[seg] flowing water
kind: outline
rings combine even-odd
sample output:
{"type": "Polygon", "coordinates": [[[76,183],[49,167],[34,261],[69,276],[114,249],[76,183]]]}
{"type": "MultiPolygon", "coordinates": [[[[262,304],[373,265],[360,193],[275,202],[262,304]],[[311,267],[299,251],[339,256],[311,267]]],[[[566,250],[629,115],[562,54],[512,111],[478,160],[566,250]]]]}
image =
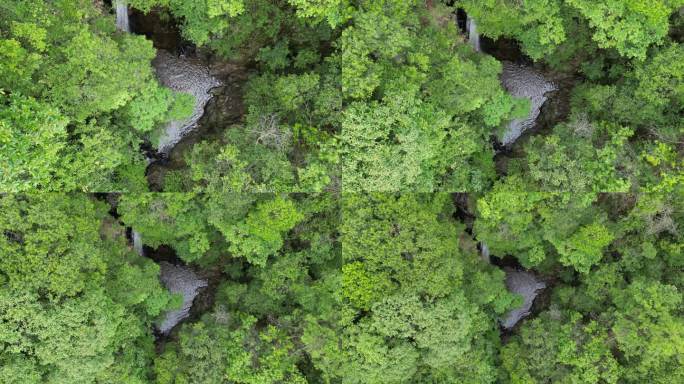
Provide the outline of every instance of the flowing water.
{"type": "Polygon", "coordinates": [[[468,33],[469,38],[469,42],[475,51],[479,52],[481,51],[480,40],[480,36],[477,30],[477,25],[474,19],[468,17],[466,26],[468,33]]]}
{"type": "Polygon", "coordinates": [[[176,325],[189,316],[194,299],[199,293],[200,288],[206,287],[208,285],[207,281],[197,276],[193,270],[186,266],[180,266],[165,262],[160,262],[161,272],[161,281],[171,293],[180,293],[183,298],[182,307],[177,310],[169,311],[162,323],[158,325],[159,332],[165,335],[169,333],[176,325]]]}
{"type": "MultiPolygon", "coordinates": [[[[504,267],[505,277],[505,285],[510,292],[523,296],[523,305],[508,312],[500,322],[503,328],[507,329],[511,329],[521,320],[529,315],[534,301],[540,291],[546,288],[546,284],[531,272],[508,267],[504,267]]],[[[481,241],[480,246],[481,257],[485,262],[490,263],[490,251],[487,245],[481,241]]]]}
{"type": "MultiPolygon", "coordinates": [[[[501,143],[505,146],[509,146],[515,142],[525,131],[533,127],[540,113],[542,106],[548,97],[548,93],[557,90],[557,86],[545,78],[542,73],[528,66],[520,65],[507,61],[503,61],[503,71],[501,77],[501,81],[504,88],[514,97],[523,98],[530,100],[531,107],[528,116],[523,118],[513,120],[509,124],[501,139],[501,143]]],[[[466,23],[466,27],[469,43],[475,51],[481,51],[480,35],[478,33],[476,21],[468,15],[466,23]]]]}
{"type": "Polygon", "coordinates": [[[143,246],[141,235],[136,231],[132,230],[131,234],[132,238],[133,247],[136,253],[141,256],[145,257],[143,246]]]}
{"type": "Polygon", "coordinates": [[[116,26],[118,30],[125,32],[130,32],[129,19],[128,10],[126,0],[114,0],[114,4],[116,11],[116,26]]]}
{"type": "Polygon", "coordinates": [[[504,268],[506,275],[506,285],[509,291],[523,296],[524,301],[521,307],[512,310],[506,314],[505,318],[501,320],[502,326],[506,329],[512,329],[518,321],[529,315],[534,300],[541,290],[545,288],[546,284],[530,272],[518,270],[511,268],[504,268]]]}
{"type": "Polygon", "coordinates": [[[490,263],[490,252],[489,248],[486,243],[482,242],[480,243],[481,255],[481,256],[484,261],[488,263],[490,263]]]}
{"type": "Polygon", "coordinates": [[[163,50],[159,50],[156,57],[153,61],[153,65],[156,69],[157,76],[161,84],[179,92],[189,93],[195,97],[195,105],[191,116],[185,120],[173,121],[166,126],[164,134],[159,138],[158,149],[160,153],[168,154],[173,147],[180,141],[182,137],[195,128],[204,111],[205,106],[212,96],[210,90],[220,85],[220,81],[210,75],[208,68],[196,59],[177,56],[163,50]]]}
{"type": "Polygon", "coordinates": [[[530,100],[530,111],[527,117],[511,121],[506,130],[501,141],[504,146],[509,146],[513,143],[527,130],[533,127],[540,113],[542,106],[548,97],[548,93],[557,90],[557,86],[553,83],[549,81],[538,71],[530,67],[504,61],[503,64],[503,72],[501,76],[501,82],[505,89],[513,96],[530,100]]]}
{"type": "MultiPolygon", "coordinates": [[[[170,293],[181,293],[183,300],[181,308],[167,312],[164,319],[157,327],[160,333],[167,335],[176,325],[189,316],[194,299],[199,293],[200,288],[206,287],[208,285],[207,281],[198,277],[191,268],[183,265],[176,265],[163,261],[159,263],[160,267],[160,279],[170,293]]],[[[132,229],[131,234],[133,247],[137,254],[143,257],[145,256],[141,234],[132,229]]]]}
{"type": "MultiPolygon", "coordinates": [[[[195,104],[191,116],[185,120],[173,121],[166,126],[164,132],[159,139],[157,151],[167,155],[173,147],[186,134],[195,128],[198,121],[204,113],[204,107],[211,98],[210,90],[222,84],[209,74],[209,69],[198,60],[174,55],[164,50],[158,50],[157,55],[153,62],[159,81],[163,85],[176,91],[191,94],[195,99],[195,104]]],[[[129,18],[126,0],[114,0],[114,6],[116,10],[116,28],[124,32],[130,32],[129,18]]],[[[148,164],[154,159],[148,157],[148,164]]]]}

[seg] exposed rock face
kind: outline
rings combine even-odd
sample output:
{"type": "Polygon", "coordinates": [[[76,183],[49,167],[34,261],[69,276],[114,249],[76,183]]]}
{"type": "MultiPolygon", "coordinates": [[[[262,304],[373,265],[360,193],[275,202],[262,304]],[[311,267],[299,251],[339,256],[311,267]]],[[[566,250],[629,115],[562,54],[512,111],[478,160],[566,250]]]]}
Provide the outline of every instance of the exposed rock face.
{"type": "Polygon", "coordinates": [[[531,273],[526,271],[521,271],[510,268],[504,268],[506,275],[506,285],[509,291],[523,296],[524,302],[522,306],[509,312],[501,322],[502,326],[507,329],[512,328],[519,321],[523,318],[529,315],[533,302],[539,291],[545,288],[546,284],[531,273]]]}
{"type": "Polygon", "coordinates": [[[158,327],[159,331],[163,334],[168,334],[179,322],[188,317],[193,303],[194,298],[198,295],[200,288],[208,286],[207,281],[202,279],[193,272],[189,267],[183,266],[179,266],[166,262],[160,262],[161,272],[161,278],[162,282],[171,293],[180,293],[183,297],[183,303],[181,309],[168,312],[165,319],[158,327]]]}
{"type": "Polygon", "coordinates": [[[503,145],[507,146],[512,144],[521,136],[524,131],[533,127],[540,113],[542,106],[547,99],[547,93],[557,90],[557,86],[553,83],[549,81],[539,72],[532,68],[505,61],[504,60],[501,81],[504,87],[512,96],[529,99],[531,103],[530,113],[527,117],[511,121],[501,140],[503,145]]]}
{"type": "Polygon", "coordinates": [[[198,121],[203,115],[205,106],[212,96],[210,90],[220,85],[220,81],[210,75],[209,69],[196,59],[180,57],[163,50],[159,50],[153,62],[160,83],[176,91],[192,94],[196,100],[192,115],[184,120],[170,122],[167,126],[159,141],[158,152],[167,154],[182,137],[196,127],[198,121]]]}

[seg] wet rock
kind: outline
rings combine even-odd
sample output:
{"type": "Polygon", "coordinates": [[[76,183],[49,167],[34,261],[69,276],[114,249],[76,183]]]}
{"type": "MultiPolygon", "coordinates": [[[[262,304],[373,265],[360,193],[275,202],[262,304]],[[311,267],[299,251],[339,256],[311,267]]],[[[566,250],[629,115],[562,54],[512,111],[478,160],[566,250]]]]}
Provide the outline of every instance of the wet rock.
{"type": "Polygon", "coordinates": [[[160,276],[162,282],[171,293],[180,293],[183,297],[182,308],[168,312],[163,322],[158,327],[159,332],[165,335],[169,333],[176,325],[189,316],[194,299],[199,293],[200,288],[206,287],[208,285],[207,281],[201,278],[189,267],[176,265],[166,262],[160,262],[161,273],[160,276]]]}
{"type": "Polygon", "coordinates": [[[542,289],[546,288],[546,284],[540,280],[532,273],[527,271],[523,271],[511,268],[504,268],[506,275],[505,283],[509,291],[523,296],[524,301],[521,307],[512,310],[500,321],[504,329],[512,329],[520,320],[529,315],[534,300],[542,289]]]}
{"type": "Polygon", "coordinates": [[[503,64],[503,71],[501,77],[502,86],[513,96],[521,98],[527,98],[531,103],[529,115],[527,117],[511,121],[505,132],[501,141],[504,146],[509,146],[515,142],[525,131],[533,127],[540,114],[541,109],[548,97],[548,93],[557,90],[557,86],[552,82],[548,80],[538,71],[530,67],[505,61],[503,64]]]}
{"type": "Polygon", "coordinates": [[[158,151],[167,154],[181,138],[196,127],[197,123],[204,113],[204,107],[212,97],[210,90],[221,85],[220,81],[211,75],[208,68],[197,59],[176,56],[166,51],[159,50],[157,56],[153,61],[159,80],[162,84],[176,91],[192,94],[196,100],[192,115],[185,120],[173,121],[166,126],[164,134],[159,138],[158,151]]]}

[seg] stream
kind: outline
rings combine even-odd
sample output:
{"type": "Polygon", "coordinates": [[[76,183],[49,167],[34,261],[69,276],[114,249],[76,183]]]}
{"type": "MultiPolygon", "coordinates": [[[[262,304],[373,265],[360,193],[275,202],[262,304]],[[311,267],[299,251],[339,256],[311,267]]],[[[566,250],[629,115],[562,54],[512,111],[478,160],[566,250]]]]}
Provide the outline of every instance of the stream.
{"type": "MultiPolygon", "coordinates": [[[[514,328],[516,324],[531,314],[531,310],[534,303],[535,298],[547,287],[544,281],[531,271],[517,267],[499,266],[505,272],[505,285],[509,292],[523,296],[523,303],[518,307],[511,310],[498,320],[505,331],[514,328]]],[[[480,254],[483,261],[489,264],[493,264],[491,258],[489,247],[484,242],[480,242],[480,254]]]]}
{"type": "MultiPolygon", "coordinates": [[[[558,86],[546,78],[544,74],[528,65],[517,64],[506,60],[502,61],[503,69],[500,79],[503,87],[509,94],[517,98],[527,98],[530,102],[530,110],[527,117],[511,120],[499,140],[503,146],[510,147],[521,137],[524,132],[533,128],[536,124],[544,104],[548,99],[550,93],[558,90],[558,86]]],[[[482,51],[480,36],[477,29],[477,25],[474,19],[467,17],[466,28],[469,43],[477,53],[482,51]]]]}
{"type": "Polygon", "coordinates": [[[171,150],[183,137],[197,127],[197,123],[204,113],[204,108],[212,97],[211,90],[221,85],[220,81],[210,75],[208,67],[202,64],[200,60],[175,55],[163,50],[158,50],[157,56],[152,63],[156,71],[157,76],[161,84],[176,91],[191,94],[195,99],[195,105],[191,116],[183,120],[169,122],[166,126],[163,134],[159,139],[157,148],[158,152],[168,155],[171,150]]]}
{"type": "MultiPolygon", "coordinates": [[[[530,102],[530,109],[528,116],[510,121],[500,140],[501,144],[506,147],[512,146],[524,132],[534,127],[541,112],[542,107],[549,97],[549,93],[558,90],[557,86],[546,78],[541,72],[527,65],[518,64],[508,61],[503,61],[503,70],[500,78],[502,85],[508,93],[517,98],[527,98],[530,102]]],[[[535,299],[547,285],[532,272],[515,268],[504,267],[506,287],[510,292],[521,295],[523,299],[523,304],[505,314],[500,321],[501,326],[506,330],[510,330],[520,321],[531,314],[531,309],[535,299]]],[[[475,51],[481,52],[481,41],[474,18],[467,17],[466,28],[469,43],[475,51]]],[[[484,262],[491,264],[491,257],[489,247],[484,243],[480,243],[480,254],[484,262]]]]}
{"type": "Polygon", "coordinates": [[[553,83],[547,80],[542,73],[530,67],[505,61],[503,64],[503,71],[501,77],[501,81],[504,88],[513,96],[519,98],[525,98],[530,100],[530,110],[528,116],[520,119],[515,119],[509,123],[505,132],[500,140],[503,146],[510,146],[526,131],[534,127],[540,114],[542,107],[548,98],[549,93],[557,90],[557,86],[553,83]]]}
{"type": "MultiPolygon", "coordinates": [[[[180,294],[182,298],[181,308],[168,311],[161,322],[155,325],[158,331],[163,335],[167,335],[179,324],[185,319],[189,317],[190,313],[195,297],[199,294],[201,289],[208,286],[207,280],[200,278],[193,269],[185,265],[178,265],[165,261],[159,262],[160,270],[160,279],[162,283],[168,290],[171,294],[180,294]]],[[[141,235],[136,230],[131,230],[131,239],[134,250],[142,257],[146,257],[141,235]]]]}
{"type": "Polygon", "coordinates": [[[528,271],[505,267],[504,270],[506,274],[505,283],[508,290],[513,293],[521,295],[524,301],[521,306],[510,311],[501,320],[501,324],[504,329],[511,329],[521,320],[531,314],[531,310],[534,300],[543,289],[546,288],[546,284],[542,281],[534,274],[528,271]]]}
{"type": "MultiPolygon", "coordinates": [[[[197,127],[197,123],[204,113],[204,108],[212,97],[211,90],[222,85],[219,80],[210,75],[209,68],[198,59],[174,54],[162,49],[157,49],[157,55],[152,63],[158,79],[161,84],[175,91],[190,94],[195,98],[195,104],[191,115],[186,119],[168,122],[159,138],[157,145],[157,152],[166,156],[182,138],[197,127]]],[[[114,0],[114,5],[116,12],[116,25],[118,30],[126,33],[131,32],[128,10],[126,0],[114,0]]],[[[148,164],[154,159],[148,157],[148,164]]]]}
{"type": "Polygon", "coordinates": [[[161,271],[160,278],[165,287],[172,293],[182,295],[183,299],[181,308],[167,312],[164,319],[157,327],[160,333],[164,335],[168,335],[178,323],[190,316],[190,312],[195,298],[199,293],[200,289],[208,286],[207,280],[201,279],[191,268],[181,265],[176,265],[166,262],[161,262],[160,267],[161,271]]]}

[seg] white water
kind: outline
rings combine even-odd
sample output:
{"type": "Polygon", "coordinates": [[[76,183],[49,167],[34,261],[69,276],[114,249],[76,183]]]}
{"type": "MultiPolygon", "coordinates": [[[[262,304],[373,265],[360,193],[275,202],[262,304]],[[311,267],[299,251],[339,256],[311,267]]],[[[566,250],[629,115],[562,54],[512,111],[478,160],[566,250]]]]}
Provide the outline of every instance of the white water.
{"type": "MultiPolygon", "coordinates": [[[[501,140],[503,145],[508,146],[514,143],[524,132],[524,131],[533,127],[540,113],[542,106],[547,99],[547,93],[557,90],[557,86],[553,83],[549,81],[539,72],[531,68],[503,61],[503,72],[501,76],[501,82],[505,89],[513,96],[521,98],[527,98],[531,102],[530,112],[527,117],[511,121],[501,140]]],[[[468,17],[466,24],[469,43],[475,51],[481,52],[480,37],[477,28],[477,24],[473,18],[468,17]]]]}
{"type": "Polygon", "coordinates": [[[129,20],[128,11],[127,7],[126,0],[114,0],[114,3],[116,11],[116,26],[118,30],[125,32],[130,32],[129,20]]]}
{"type": "Polygon", "coordinates": [[[471,45],[475,51],[479,52],[481,51],[480,42],[480,36],[477,30],[477,25],[474,19],[467,17],[467,23],[466,27],[468,32],[470,46],[471,45]]]}
{"type": "Polygon", "coordinates": [[[486,243],[482,242],[480,244],[481,252],[481,256],[484,261],[488,263],[490,263],[490,251],[486,243]]]}
{"type": "Polygon", "coordinates": [[[194,299],[199,293],[199,289],[208,285],[207,281],[197,276],[191,268],[184,266],[178,266],[165,262],[160,262],[161,272],[160,276],[162,282],[171,293],[180,293],[183,297],[182,307],[177,310],[169,311],[163,321],[158,327],[159,331],[163,334],[167,334],[180,322],[189,316],[194,299]]]}
{"type": "Polygon", "coordinates": [[[521,271],[510,268],[505,268],[506,276],[506,285],[509,291],[523,296],[524,302],[519,308],[514,309],[507,313],[505,317],[501,321],[502,326],[507,329],[514,327],[517,322],[529,315],[534,300],[540,291],[544,289],[547,285],[542,281],[537,279],[535,275],[526,271],[521,271]]]}
{"type": "MultiPolygon", "coordinates": [[[[208,285],[206,280],[199,278],[192,269],[186,266],[179,266],[166,262],[160,262],[160,279],[170,293],[180,293],[183,298],[181,309],[168,311],[162,323],[156,326],[162,334],[168,334],[176,325],[189,316],[194,299],[199,293],[199,289],[208,285]]],[[[141,235],[133,229],[131,233],[133,247],[137,254],[143,257],[145,257],[141,235]]]]}
{"type": "Polygon", "coordinates": [[[168,124],[163,135],[159,139],[158,148],[159,152],[168,154],[171,150],[184,136],[195,128],[204,111],[204,107],[211,98],[210,90],[220,85],[220,81],[210,75],[208,68],[198,60],[177,56],[163,50],[159,50],[153,64],[156,69],[157,76],[162,85],[179,92],[189,93],[195,97],[195,105],[192,115],[185,120],[173,121],[168,124]]]}
{"type": "Polygon", "coordinates": [[[513,96],[530,100],[530,111],[527,117],[511,121],[505,132],[501,141],[503,145],[508,146],[515,142],[523,133],[524,131],[533,127],[540,113],[542,106],[547,99],[547,94],[557,89],[556,85],[548,80],[539,72],[529,67],[524,66],[504,61],[501,79],[502,84],[507,91],[513,96]]]}
{"type": "MultiPolygon", "coordinates": [[[[511,329],[521,320],[530,314],[530,310],[536,297],[540,291],[546,288],[546,284],[540,280],[533,273],[506,267],[504,271],[506,275],[505,279],[505,283],[508,290],[513,293],[520,294],[524,300],[521,306],[510,311],[500,321],[502,326],[506,329],[511,329]]],[[[490,261],[490,251],[487,245],[483,241],[480,244],[482,259],[489,263],[490,261]]]]}
{"type": "Polygon", "coordinates": [[[142,240],[141,236],[137,231],[133,230],[132,231],[132,237],[133,247],[137,254],[141,256],[145,256],[144,253],[142,240]]]}

